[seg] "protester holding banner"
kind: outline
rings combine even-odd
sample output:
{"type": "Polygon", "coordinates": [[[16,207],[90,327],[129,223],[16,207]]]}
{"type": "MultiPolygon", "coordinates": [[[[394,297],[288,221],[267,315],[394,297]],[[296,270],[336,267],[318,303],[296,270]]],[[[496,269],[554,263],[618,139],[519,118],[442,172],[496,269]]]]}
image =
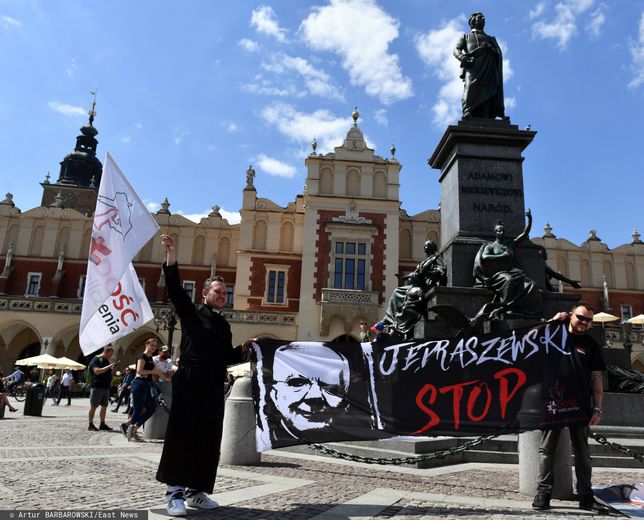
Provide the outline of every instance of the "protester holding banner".
{"type": "Polygon", "coordinates": [[[213,383],[224,379],[227,365],[242,362],[251,340],[237,348],[233,348],[230,326],[220,312],[227,300],[226,286],[222,277],[217,276],[207,279],[202,290],[203,305],[195,305],[181,285],[173,238],[167,235],[161,235],[162,244],[166,251],[166,261],[163,266],[168,296],[174,306],[181,323],[182,336],[180,346],[181,363],[173,378],[173,398],[163,450],[156,478],[167,485],[168,513],[173,516],[186,516],[186,505],[200,509],[213,509],[219,505],[207,495],[213,492],[217,470],[223,423],[224,403],[221,393],[221,385],[213,383]]]}
{"type": "MultiPolygon", "coordinates": [[[[602,373],[606,368],[601,352],[601,348],[593,338],[587,333],[592,325],[594,313],[593,308],[584,302],[575,305],[570,313],[560,312],[551,319],[565,322],[569,334],[567,343],[578,364],[579,372],[585,379],[592,392],[592,415],[588,425],[568,425],[575,459],[576,486],[580,509],[601,512],[610,511],[607,507],[595,501],[591,485],[592,464],[588,445],[589,425],[596,425],[600,423],[603,390],[602,373]]],[[[539,465],[538,490],[532,505],[534,510],[544,510],[549,508],[553,482],[553,467],[555,463],[554,456],[561,431],[561,427],[543,431],[539,451],[539,465]]]]}

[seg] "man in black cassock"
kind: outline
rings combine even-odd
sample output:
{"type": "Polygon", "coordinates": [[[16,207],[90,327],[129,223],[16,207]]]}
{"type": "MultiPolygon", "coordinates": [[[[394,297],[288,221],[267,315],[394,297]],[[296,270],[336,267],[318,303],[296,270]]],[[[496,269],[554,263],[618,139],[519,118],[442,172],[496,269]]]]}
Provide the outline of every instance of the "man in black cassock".
{"type": "Polygon", "coordinates": [[[168,295],[181,322],[180,365],[173,377],[172,403],[163,450],[156,477],[159,481],[167,484],[166,498],[168,502],[167,512],[173,516],[186,516],[186,506],[202,509],[213,509],[219,505],[207,496],[213,491],[219,459],[224,411],[223,384],[227,365],[242,362],[251,340],[233,349],[230,325],[219,312],[227,302],[227,292],[223,277],[217,276],[207,279],[202,292],[203,304],[195,305],[181,285],[173,239],[167,235],[162,235],[161,240],[166,253],[166,261],[163,266],[168,295]]]}

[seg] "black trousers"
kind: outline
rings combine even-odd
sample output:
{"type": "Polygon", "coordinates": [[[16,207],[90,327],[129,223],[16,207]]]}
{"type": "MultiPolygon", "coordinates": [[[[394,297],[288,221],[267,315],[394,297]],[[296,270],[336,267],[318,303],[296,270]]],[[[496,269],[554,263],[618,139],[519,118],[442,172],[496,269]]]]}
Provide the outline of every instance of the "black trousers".
{"type": "MultiPolygon", "coordinates": [[[[579,499],[585,498],[593,495],[591,484],[592,464],[588,443],[589,426],[568,426],[571,442],[575,459],[576,488],[579,499]]],[[[538,490],[551,493],[554,479],[553,468],[555,463],[554,456],[561,432],[561,428],[543,431],[539,449],[539,467],[538,490]]]]}

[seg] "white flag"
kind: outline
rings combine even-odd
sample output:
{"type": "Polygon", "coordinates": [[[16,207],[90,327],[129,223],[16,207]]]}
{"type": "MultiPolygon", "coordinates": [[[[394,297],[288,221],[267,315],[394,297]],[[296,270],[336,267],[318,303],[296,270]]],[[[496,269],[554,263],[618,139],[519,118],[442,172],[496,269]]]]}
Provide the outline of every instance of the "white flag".
{"type": "Polygon", "coordinates": [[[82,351],[86,355],[131,332],[154,317],[151,309],[131,262],[140,249],[152,238],[158,229],[158,225],[116,164],[111,155],[107,153],[99,190],[93,225],[81,318],[79,339],[82,351]]]}

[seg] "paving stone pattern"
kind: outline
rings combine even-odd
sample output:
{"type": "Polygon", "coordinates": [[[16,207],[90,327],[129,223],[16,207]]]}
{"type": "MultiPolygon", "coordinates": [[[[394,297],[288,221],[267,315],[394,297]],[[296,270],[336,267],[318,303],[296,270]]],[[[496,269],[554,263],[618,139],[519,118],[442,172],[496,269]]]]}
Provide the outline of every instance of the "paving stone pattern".
{"type": "MultiPolygon", "coordinates": [[[[211,512],[190,511],[190,515],[202,519],[310,519],[371,518],[399,520],[459,519],[506,520],[530,519],[569,520],[604,517],[578,510],[575,502],[556,502],[553,511],[538,513],[530,509],[531,498],[518,494],[518,466],[512,465],[470,464],[425,470],[391,467],[384,468],[319,457],[312,451],[308,454],[273,451],[263,455],[260,466],[221,466],[214,497],[228,497],[226,504],[211,512]],[[382,502],[368,513],[370,500],[382,502]]],[[[87,399],[78,399],[69,407],[44,408],[45,417],[26,417],[16,413],[0,422],[0,509],[150,509],[151,519],[165,516],[163,496],[165,487],[154,479],[162,442],[130,443],[116,430],[124,415],[108,412],[108,424],[115,428],[114,432],[87,432],[87,399]]],[[[594,485],[644,482],[644,470],[596,469],[594,485]]]]}

